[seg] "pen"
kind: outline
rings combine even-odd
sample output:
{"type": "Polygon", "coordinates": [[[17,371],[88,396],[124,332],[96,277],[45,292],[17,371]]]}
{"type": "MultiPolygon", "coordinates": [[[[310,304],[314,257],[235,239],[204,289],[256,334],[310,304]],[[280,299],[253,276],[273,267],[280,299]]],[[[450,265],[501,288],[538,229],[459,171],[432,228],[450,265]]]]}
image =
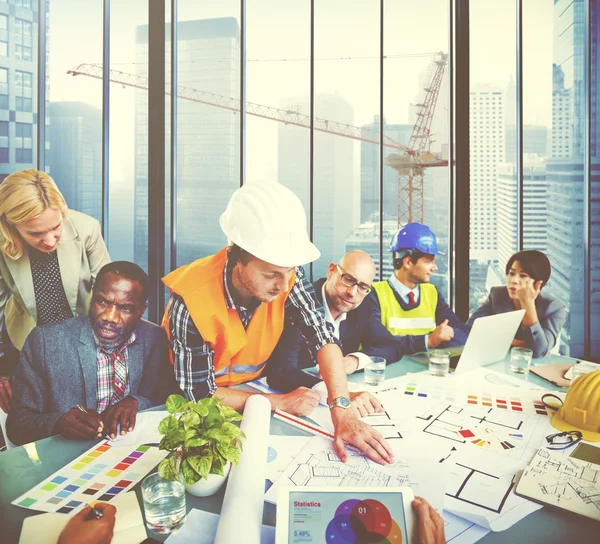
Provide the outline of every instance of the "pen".
{"type": "Polygon", "coordinates": [[[89,519],[100,519],[103,517],[103,513],[99,510],[93,507],[92,508],[90,514],[89,519]]]}
{"type": "MultiPolygon", "coordinates": [[[[91,415],[86,409],[86,408],[81,405],[78,404],[77,406],[76,404],[76,408],[86,414],[91,415]]],[[[100,424],[102,428],[103,426],[103,424],[100,420],[99,423],[100,424]]],[[[96,437],[100,437],[99,433],[96,437]]]]}

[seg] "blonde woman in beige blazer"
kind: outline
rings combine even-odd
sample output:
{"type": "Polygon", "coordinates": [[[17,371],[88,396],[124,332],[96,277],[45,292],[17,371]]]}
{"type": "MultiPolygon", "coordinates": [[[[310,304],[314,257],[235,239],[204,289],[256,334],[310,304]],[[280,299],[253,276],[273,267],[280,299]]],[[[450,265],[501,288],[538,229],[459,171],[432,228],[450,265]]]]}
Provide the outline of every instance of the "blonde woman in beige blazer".
{"type": "MultiPolygon", "coordinates": [[[[29,169],[9,175],[0,185],[0,330],[4,324],[10,340],[17,350],[21,350],[28,335],[35,326],[58,321],[75,316],[87,315],[92,284],[97,273],[110,259],[97,220],[80,212],[68,210],[66,203],[51,177],[40,171],[29,169]]],[[[8,410],[12,393],[9,379],[0,377],[0,409],[8,410]]]]}

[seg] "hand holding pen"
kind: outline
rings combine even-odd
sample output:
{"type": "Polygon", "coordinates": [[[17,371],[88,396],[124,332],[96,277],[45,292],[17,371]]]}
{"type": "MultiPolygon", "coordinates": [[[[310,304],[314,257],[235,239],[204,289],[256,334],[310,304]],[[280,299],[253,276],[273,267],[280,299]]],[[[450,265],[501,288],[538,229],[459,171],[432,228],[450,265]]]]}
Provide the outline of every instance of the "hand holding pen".
{"type": "Polygon", "coordinates": [[[64,414],[58,422],[56,431],[66,438],[71,439],[79,439],[77,440],[88,439],[101,438],[103,434],[104,425],[99,414],[95,410],[87,409],[81,405],[77,405],[64,414]]]}
{"type": "Polygon", "coordinates": [[[70,520],[59,537],[58,544],[109,544],[112,540],[115,522],[116,510],[114,506],[104,503],[97,503],[93,509],[88,504],[77,514],[70,520]]]}

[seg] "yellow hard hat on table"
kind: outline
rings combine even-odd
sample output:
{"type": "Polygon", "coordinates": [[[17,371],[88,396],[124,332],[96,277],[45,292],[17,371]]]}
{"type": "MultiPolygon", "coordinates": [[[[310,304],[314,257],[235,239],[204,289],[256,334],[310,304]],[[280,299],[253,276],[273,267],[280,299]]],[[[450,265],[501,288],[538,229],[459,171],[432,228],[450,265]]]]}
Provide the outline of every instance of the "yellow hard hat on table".
{"type": "Polygon", "coordinates": [[[571,385],[568,391],[563,405],[552,419],[552,425],[562,431],[581,431],[584,440],[594,442],[600,442],[600,370],[578,376],[571,385]]]}

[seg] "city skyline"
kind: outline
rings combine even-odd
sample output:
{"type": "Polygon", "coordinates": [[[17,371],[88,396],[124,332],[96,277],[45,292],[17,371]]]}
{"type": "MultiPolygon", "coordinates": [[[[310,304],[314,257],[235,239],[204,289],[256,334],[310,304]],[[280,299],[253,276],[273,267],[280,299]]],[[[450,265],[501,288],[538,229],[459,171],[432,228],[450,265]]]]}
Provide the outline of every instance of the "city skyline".
{"type": "MultiPolygon", "coordinates": [[[[539,1],[524,5],[523,135],[525,156],[524,247],[546,248],[557,271],[548,287],[579,315],[583,314],[582,300],[575,287],[582,279],[581,221],[566,225],[561,214],[581,215],[581,82],[580,33],[581,1],[539,1]],[[565,236],[573,242],[574,250],[565,251],[565,236]],[[546,237],[538,225],[546,224],[546,237]]],[[[493,281],[501,281],[503,262],[516,243],[514,228],[507,228],[506,219],[515,217],[514,185],[516,98],[514,55],[515,7],[504,4],[489,5],[475,0],[471,3],[471,234],[471,304],[476,305],[493,281]],[[496,100],[497,109],[482,107],[485,91],[496,100]],[[509,45],[503,49],[490,46],[500,36],[509,45]]],[[[250,116],[246,118],[244,181],[263,179],[282,182],[293,188],[313,216],[314,239],[324,257],[313,266],[315,277],[324,273],[328,262],[372,231],[372,220],[379,221],[379,147],[375,144],[315,132],[313,209],[308,208],[309,175],[309,130],[250,116]]],[[[97,172],[101,141],[101,82],[83,76],[69,77],[66,70],[81,63],[101,60],[101,5],[95,2],[72,31],[73,43],[61,39],[69,4],[63,0],[49,1],[48,82],[46,164],[74,208],[98,217],[102,182],[97,172]],[[83,144],[67,157],[60,154],[61,146],[72,148],[72,140],[83,144]]],[[[218,230],[218,217],[240,178],[239,120],[231,113],[179,99],[178,212],[178,265],[216,250],[226,242],[218,230]],[[205,214],[194,213],[204,205],[205,214]]],[[[320,5],[315,17],[315,116],[377,133],[379,124],[379,2],[368,2],[340,15],[341,0],[320,5]],[[346,25],[331,26],[341,17],[346,25]]],[[[309,36],[306,31],[310,13],[301,5],[289,1],[256,3],[247,13],[247,56],[245,88],[247,101],[309,113],[309,36]],[[272,42],[279,39],[281,46],[273,53],[272,42]]],[[[109,251],[119,258],[133,258],[147,267],[147,146],[147,92],[111,84],[109,203],[109,251]]],[[[447,49],[447,15],[440,0],[426,32],[391,33],[395,21],[417,20],[423,5],[410,10],[388,2],[385,14],[383,114],[384,133],[402,144],[409,137],[436,50],[447,49]]],[[[6,33],[0,35],[8,44],[4,82],[0,73],[0,107],[3,87],[10,103],[4,120],[0,118],[0,140],[8,160],[0,163],[7,173],[35,164],[35,111],[35,107],[37,48],[30,37],[36,35],[37,13],[20,11],[17,18],[7,11],[6,33]],[[30,18],[31,30],[16,21],[30,18]]],[[[221,50],[208,48],[198,59],[187,52],[184,26],[230,19],[240,29],[234,1],[207,7],[180,0],[179,84],[239,98],[239,39],[221,50]],[[196,69],[206,77],[194,79],[196,69]]],[[[146,75],[148,57],[135,37],[148,20],[147,2],[136,0],[111,10],[111,68],[146,75]]],[[[424,218],[447,246],[448,204],[448,168],[426,169],[424,180],[424,218]]],[[[432,128],[432,149],[441,153],[448,145],[448,86],[441,91],[432,128]]],[[[391,221],[397,220],[397,172],[386,165],[384,169],[384,247],[391,221]]],[[[580,339],[575,339],[568,325],[562,341],[580,350],[580,339]]],[[[447,267],[440,266],[439,281],[447,280],[447,267]]]]}

